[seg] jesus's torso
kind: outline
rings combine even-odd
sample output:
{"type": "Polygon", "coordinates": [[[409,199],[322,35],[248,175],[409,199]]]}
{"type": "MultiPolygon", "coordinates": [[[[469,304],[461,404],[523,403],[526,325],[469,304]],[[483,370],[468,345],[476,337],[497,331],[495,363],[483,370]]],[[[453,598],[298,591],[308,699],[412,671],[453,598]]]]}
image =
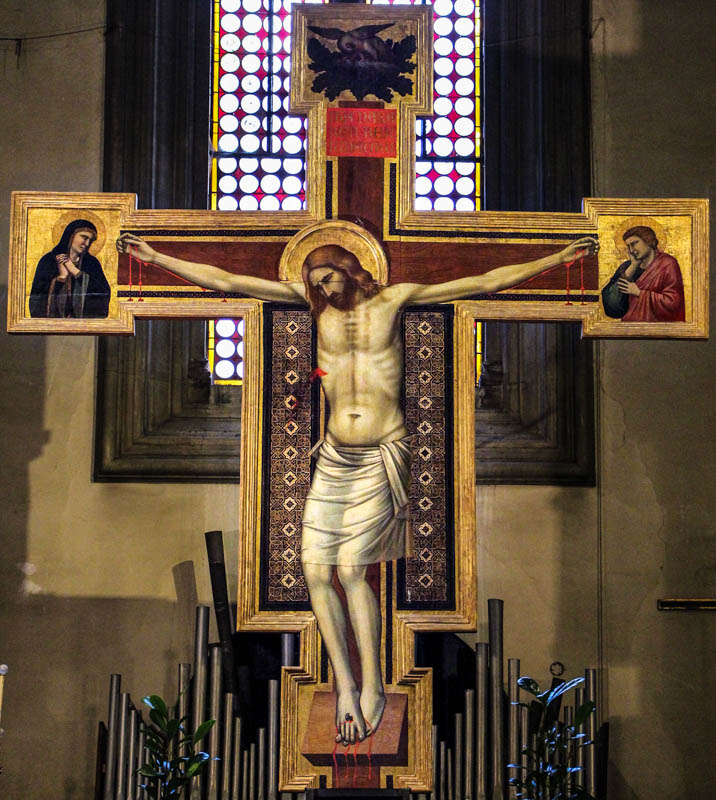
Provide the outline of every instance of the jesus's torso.
{"type": "Polygon", "coordinates": [[[400,400],[403,376],[403,351],[401,333],[401,312],[399,302],[390,291],[384,291],[375,297],[362,301],[351,311],[340,311],[329,305],[320,315],[317,322],[318,336],[317,346],[318,366],[322,371],[322,384],[330,410],[326,438],[335,445],[354,446],[372,446],[407,436],[400,400]]]}

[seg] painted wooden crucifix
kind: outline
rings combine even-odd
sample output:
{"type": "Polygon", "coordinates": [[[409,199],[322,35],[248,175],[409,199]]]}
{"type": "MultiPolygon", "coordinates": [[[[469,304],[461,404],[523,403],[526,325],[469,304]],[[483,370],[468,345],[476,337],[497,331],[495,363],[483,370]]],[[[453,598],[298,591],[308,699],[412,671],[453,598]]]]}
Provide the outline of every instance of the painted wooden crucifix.
{"type": "Polygon", "coordinates": [[[255,213],[135,210],[133,196],[16,193],[13,207],[9,327],[10,331],[132,333],[134,317],[244,317],[245,325],[238,626],[240,630],[301,632],[301,663],[283,674],[280,784],[285,791],[340,782],[335,746],[351,745],[355,757],[371,757],[363,784],[431,789],[431,674],[413,662],[413,636],[418,631],[471,631],[476,625],[474,498],[474,319],[581,320],[585,335],[703,337],[707,334],[706,202],[697,200],[586,200],[581,214],[414,211],[415,119],[432,111],[432,26],[429,6],[303,6],[293,9],[292,113],[306,115],[308,123],[306,211],[255,213]]]}

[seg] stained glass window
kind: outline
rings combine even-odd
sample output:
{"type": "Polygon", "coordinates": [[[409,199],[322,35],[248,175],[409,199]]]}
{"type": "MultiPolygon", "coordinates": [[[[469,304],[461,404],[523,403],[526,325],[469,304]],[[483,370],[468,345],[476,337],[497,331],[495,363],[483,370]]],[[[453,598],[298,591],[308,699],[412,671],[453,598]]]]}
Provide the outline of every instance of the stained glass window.
{"type": "MultiPolygon", "coordinates": [[[[214,0],[212,107],[211,208],[221,210],[299,210],[305,207],[305,120],[288,114],[291,34],[291,5],[302,0],[214,0]]],[[[472,211],[480,208],[479,6],[472,0],[434,0],[434,118],[416,120],[416,155],[415,210],[445,210],[472,211]]],[[[418,0],[373,0],[374,4],[411,4],[418,0]]],[[[222,359],[211,356],[212,363],[220,364],[222,359]]]]}

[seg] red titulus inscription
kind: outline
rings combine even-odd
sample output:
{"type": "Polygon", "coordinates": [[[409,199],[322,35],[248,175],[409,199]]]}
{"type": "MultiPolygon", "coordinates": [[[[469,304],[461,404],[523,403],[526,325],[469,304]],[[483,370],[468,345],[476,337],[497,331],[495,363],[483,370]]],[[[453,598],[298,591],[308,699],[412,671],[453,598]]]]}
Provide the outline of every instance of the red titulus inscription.
{"type": "Polygon", "coordinates": [[[353,108],[332,107],[327,109],[327,137],[326,152],[327,156],[390,158],[397,155],[397,109],[353,108]]]}

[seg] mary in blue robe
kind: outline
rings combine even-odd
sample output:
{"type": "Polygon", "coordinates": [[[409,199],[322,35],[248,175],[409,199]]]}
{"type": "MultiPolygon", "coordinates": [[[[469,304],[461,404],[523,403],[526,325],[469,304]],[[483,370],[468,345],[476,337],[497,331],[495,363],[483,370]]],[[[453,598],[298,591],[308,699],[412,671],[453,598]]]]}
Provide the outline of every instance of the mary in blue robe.
{"type": "Polygon", "coordinates": [[[60,276],[60,271],[57,256],[69,256],[72,243],[76,233],[81,230],[88,230],[97,235],[97,229],[92,222],[82,219],[76,219],[67,225],[58,243],[52,250],[41,257],[37,265],[29,299],[30,317],[69,318],[107,318],[111,290],[98,259],[89,253],[89,247],[73,264],[80,272],[75,276],[69,275],[63,280],[60,276]]]}

